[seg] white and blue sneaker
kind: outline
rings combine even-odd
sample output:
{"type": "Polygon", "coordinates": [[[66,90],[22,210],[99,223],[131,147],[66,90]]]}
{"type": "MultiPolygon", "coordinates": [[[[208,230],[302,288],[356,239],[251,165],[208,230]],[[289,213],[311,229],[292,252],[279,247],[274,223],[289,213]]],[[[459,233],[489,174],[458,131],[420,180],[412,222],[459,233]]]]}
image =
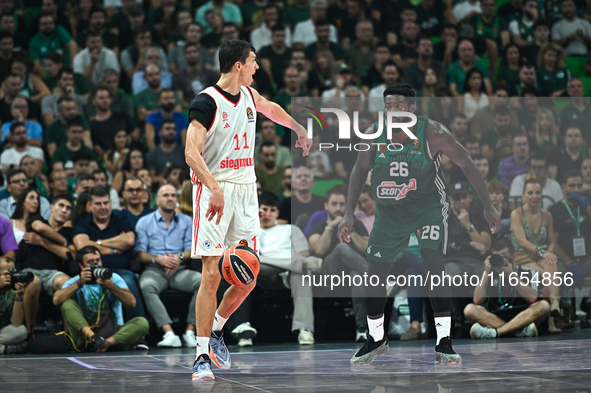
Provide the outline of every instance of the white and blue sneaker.
{"type": "Polygon", "coordinates": [[[215,332],[212,331],[209,344],[210,344],[210,357],[211,359],[217,367],[223,370],[228,370],[231,366],[231,360],[229,352],[227,347],[224,341],[223,333],[218,336],[215,332]]]}
{"type": "Polygon", "coordinates": [[[194,361],[192,379],[194,381],[211,381],[215,380],[215,376],[211,370],[211,362],[209,356],[204,354],[194,361]]]}

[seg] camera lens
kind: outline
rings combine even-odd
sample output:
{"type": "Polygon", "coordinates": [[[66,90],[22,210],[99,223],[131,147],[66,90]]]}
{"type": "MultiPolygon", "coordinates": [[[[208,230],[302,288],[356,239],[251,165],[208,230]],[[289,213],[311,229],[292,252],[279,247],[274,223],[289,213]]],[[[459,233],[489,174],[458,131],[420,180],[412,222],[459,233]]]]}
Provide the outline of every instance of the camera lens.
{"type": "Polygon", "coordinates": [[[501,255],[497,254],[492,254],[490,260],[490,265],[494,268],[499,268],[503,267],[505,263],[505,259],[501,255]]]}

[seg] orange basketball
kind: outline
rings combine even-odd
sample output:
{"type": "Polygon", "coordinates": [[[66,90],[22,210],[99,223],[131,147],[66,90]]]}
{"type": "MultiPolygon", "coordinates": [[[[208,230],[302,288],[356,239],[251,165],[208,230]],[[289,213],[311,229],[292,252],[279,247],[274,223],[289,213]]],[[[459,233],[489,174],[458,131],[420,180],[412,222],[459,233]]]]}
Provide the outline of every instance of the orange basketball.
{"type": "Polygon", "coordinates": [[[219,270],[221,275],[229,284],[237,286],[243,286],[252,283],[256,278],[260,270],[260,261],[257,254],[252,249],[245,245],[234,245],[224,252],[219,261],[219,270]]]}

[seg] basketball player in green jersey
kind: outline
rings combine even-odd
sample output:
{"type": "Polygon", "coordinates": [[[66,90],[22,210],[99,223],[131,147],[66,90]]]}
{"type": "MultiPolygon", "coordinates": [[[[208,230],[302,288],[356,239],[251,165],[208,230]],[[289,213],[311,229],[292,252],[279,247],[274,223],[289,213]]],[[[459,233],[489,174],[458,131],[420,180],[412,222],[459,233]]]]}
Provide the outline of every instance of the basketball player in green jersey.
{"type": "MultiPolygon", "coordinates": [[[[400,129],[392,129],[392,139],[388,141],[385,126],[376,144],[371,144],[371,150],[359,152],[350,176],[346,212],[338,228],[339,239],[343,242],[350,242],[350,230],[353,225],[353,214],[363,185],[371,168],[371,184],[372,192],[377,205],[375,220],[366,252],[369,268],[368,275],[378,275],[384,283],[393,265],[405,252],[412,232],[416,232],[424,265],[429,272],[440,275],[444,268],[444,256],[446,251],[448,214],[450,210],[444,182],[440,172],[441,154],[445,154],[460,167],[484,203],[484,213],[493,233],[501,228],[501,219],[493,205],[482,176],[467,152],[451,135],[443,125],[420,115],[415,125],[408,128],[418,139],[413,139],[400,129]]],[[[385,286],[367,287],[367,304],[369,335],[365,344],[351,359],[351,364],[370,364],[375,357],[388,352],[388,343],[384,328],[384,308],[387,299],[385,286]]],[[[437,341],[435,349],[436,364],[461,364],[461,357],[453,350],[450,335],[451,315],[450,286],[443,285],[432,288],[429,284],[430,300],[434,312],[437,334],[437,341]]],[[[384,93],[385,111],[415,113],[415,92],[410,85],[400,83],[387,88],[384,93]]],[[[365,134],[374,134],[377,129],[377,123],[366,130],[365,134]]]]}

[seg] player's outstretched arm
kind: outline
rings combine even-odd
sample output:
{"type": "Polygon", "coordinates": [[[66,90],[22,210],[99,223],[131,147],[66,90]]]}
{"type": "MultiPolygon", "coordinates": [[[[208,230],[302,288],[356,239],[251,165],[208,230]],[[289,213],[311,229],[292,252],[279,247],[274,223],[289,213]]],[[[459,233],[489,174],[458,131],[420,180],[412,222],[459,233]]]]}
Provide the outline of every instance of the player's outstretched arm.
{"type": "Polygon", "coordinates": [[[449,157],[452,162],[460,167],[466,177],[478,194],[484,205],[484,215],[488,222],[493,234],[501,228],[501,220],[499,214],[493,205],[484,180],[478,169],[464,147],[455,140],[449,131],[440,123],[432,120],[429,122],[428,137],[428,143],[432,155],[439,151],[449,157]]]}
{"type": "Polygon", "coordinates": [[[224,202],[223,193],[221,188],[211,173],[202,157],[202,153],[205,143],[207,131],[205,127],[196,119],[191,119],[187,132],[186,145],[185,152],[186,162],[196,175],[200,182],[211,190],[211,196],[209,200],[209,205],[206,213],[206,217],[210,222],[217,215],[216,225],[220,223],[221,218],[223,214],[224,202]]]}
{"type": "MultiPolygon", "coordinates": [[[[338,227],[338,237],[340,241],[349,243],[351,240],[351,228],[352,230],[354,220],[353,215],[358,202],[361,191],[367,179],[368,174],[375,157],[375,145],[372,143],[367,151],[359,151],[357,157],[356,162],[351,172],[348,189],[346,211],[341,222],[338,227]]],[[[365,132],[366,133],[374,132],[372,124],[365,132]]]]}
{"type": "Polygon", "coordinates": [[[296,141],[296,147],[301,147],[303,150],[302,155],[307,156],[313,140],[308,139],[307,130],[290,116],[283,108],[276,103],[268,100],[262,96],[254,89],[250,88],[255,102],[257,111],[261,113],[271,120],[283,126],[293,130],[298,136],[298,141],[296,141]]]}

